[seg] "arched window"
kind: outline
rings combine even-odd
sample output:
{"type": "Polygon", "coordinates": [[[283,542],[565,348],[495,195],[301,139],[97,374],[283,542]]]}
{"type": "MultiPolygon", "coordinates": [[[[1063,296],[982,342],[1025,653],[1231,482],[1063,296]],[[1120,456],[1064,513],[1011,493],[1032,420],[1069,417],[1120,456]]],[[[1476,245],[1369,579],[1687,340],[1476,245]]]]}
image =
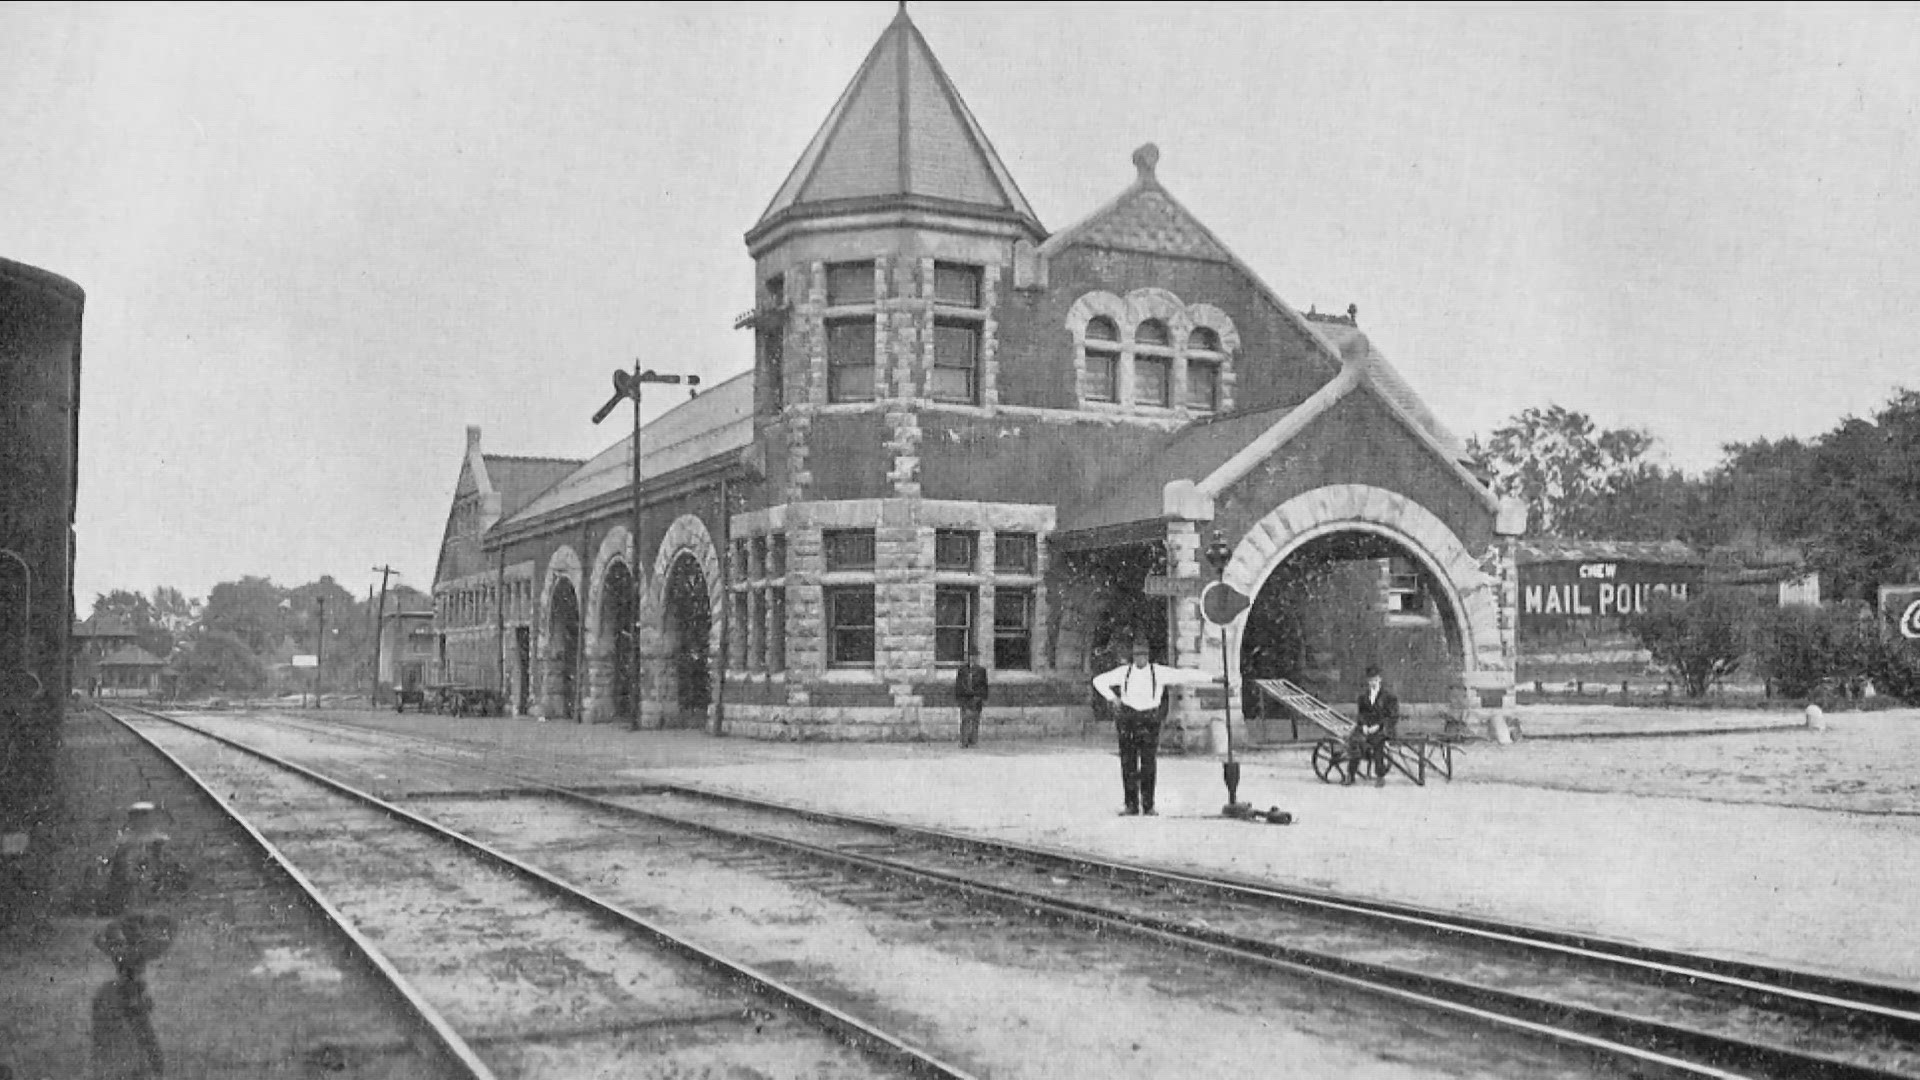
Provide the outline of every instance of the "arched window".
{"type": "Polygon", "coordinates": [[[1133,367],[1134,379],[1133,399],[1136,404],[1163,407],[1170,405],[1173,360],[1172,339],[1166,324],[1155,318],[1141,323],[1136,330],[1133,367]]]}
{"type": "Polygon", "coordinates": [[[1118,402],[1120,348],[1118,329],[1112,320],[1104,316],[1098,316],[1089,321],[1085,330],[1085,361],[1086,381],[1083,396],[1087,401],[1118,402]]]}
{"type": "Polygon", "coordinates": [[[1189,336],[1186,354],[1187,386],[1187,407],[1191,412],[1212,413],[1219,408],[1219,378],[1223,356],[1218,334],[1209,327],[1196,327],[1189,336]]]}

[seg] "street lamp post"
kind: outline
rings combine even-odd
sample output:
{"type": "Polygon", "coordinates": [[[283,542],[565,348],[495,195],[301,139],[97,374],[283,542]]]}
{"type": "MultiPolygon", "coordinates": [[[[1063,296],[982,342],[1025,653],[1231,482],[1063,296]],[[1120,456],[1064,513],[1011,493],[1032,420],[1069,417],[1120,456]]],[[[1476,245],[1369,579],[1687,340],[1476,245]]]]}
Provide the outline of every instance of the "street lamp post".
{"type": "Polygon", "coordinates": [[[649,369],[642,371],[636,358],[633,370],[617,369],[612,374],[613,393],[591,418],[596,425],[603,421],[623,399],[631,399],[633,423],[630,459],[631,504],[630,509],[630,529],[633,554],[629,568],[632,587],[631,621],[627,627],[629,656],[628,676],[632,714],[629,730],[641,730],[641,706],[640,681],[641,661],[639,620],[643,593],[640,567],[642,494],[641,489],[641,420],[642,386],[649,383],[687,385],[691,395],[697,395],[700,378],[696,375],[662,374],[649,369]]]}

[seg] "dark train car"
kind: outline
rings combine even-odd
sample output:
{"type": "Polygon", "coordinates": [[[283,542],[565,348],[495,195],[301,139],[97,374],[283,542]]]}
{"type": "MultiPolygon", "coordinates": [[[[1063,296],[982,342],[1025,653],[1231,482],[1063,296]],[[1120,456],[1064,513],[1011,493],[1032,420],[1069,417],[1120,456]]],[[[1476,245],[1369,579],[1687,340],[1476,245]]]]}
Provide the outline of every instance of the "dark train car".
{"type": "Polygon", "coordinates": [[[0,258],[0,923],[6,922],[21,883],[31,884],[57,798],[54,764],[69,690],[71,610],[83,291],[71,281],[35,268],[0,258]]]}

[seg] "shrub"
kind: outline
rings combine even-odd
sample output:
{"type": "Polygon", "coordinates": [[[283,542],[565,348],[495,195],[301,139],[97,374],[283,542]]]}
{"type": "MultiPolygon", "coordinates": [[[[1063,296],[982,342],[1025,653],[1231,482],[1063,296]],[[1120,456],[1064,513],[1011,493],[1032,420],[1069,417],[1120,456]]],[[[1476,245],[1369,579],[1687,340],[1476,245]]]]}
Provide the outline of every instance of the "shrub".
{"type": "Polygon", "coordinates": [[[1777,609],[1765,619],[1755,652],[1761,670],[1779,694],[1792,698],[1810,697],[1829,676],[1833,665],[1833,620],[1824,609],[1806,606],[1791,606],[1777,609]]]}
{"type": "Polygon", "coordinates": [[[1811,697],[1826,683],[1841,697],[1856,699],[1863,695],[1867,681],[1873,678],[1879,658],[1878,632],[1870,609],[1857,602],[1816,606],[1789,606],[1772,611],[1763,619],[1754,652],[1762,671],[1781,695],[1793,698],[1811,697]]]}
{"type": "Polygon", "coordinates": [[[1877,650],[1872,678],[1875,685],[1881,693],[1896,698],[1909,705],[1920,705],[1920,646],[1896,639],[1887,642],[1877,650]]]}
{"type": "Polygon", "coordinates": [[[1673,670],[1690,697],[1703,697],[1712,686],[1734,673],[1749,650],[1749,639],[1758,607],[1750,595],[1735,588],[1709,588],[1690,600],[1657,595],[1647,613],[1631,618],[1629,627],[1655,662],[1673,670]]]}

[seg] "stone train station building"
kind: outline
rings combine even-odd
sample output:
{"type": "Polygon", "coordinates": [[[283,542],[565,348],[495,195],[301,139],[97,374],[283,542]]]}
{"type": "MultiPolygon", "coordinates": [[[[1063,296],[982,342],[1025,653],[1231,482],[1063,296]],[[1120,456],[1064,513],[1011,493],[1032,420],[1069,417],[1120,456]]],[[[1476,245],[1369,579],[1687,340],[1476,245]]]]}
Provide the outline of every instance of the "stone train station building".
{"type": "MultiPolygon", "coordinates": [[[[1080,731],[1092,715],[1089,675],[1116,660],[1119,639],[1145,634],[1162,662],[1247,676],[1289,675],[1333,701],[1351,701],[1366,663],[1386,662],[1404,699],[1456,714],[1512,701],[1516,589],[1512,541],[1525,524],[1463,465],[1464,451],[1359,330],[1357,315],[1303,314],[1279,297],[1161,185],[1153,145],[1134,154],[1135,181],[1080,223],[1051,234],[1040,222],[905,11],[889,25],[747,238],[754,303],[737,328],[753,333],[755,366],[664,413],[641,431],[639,544],[632,535],[631,438],[582,463],[485,455],[470,428],[434,588],[444,680],[498,687],[517,713],[789,739],[945,739],[957,729],[952,671],[971,648],[993,673],[986,736],[1080,731]],[[1216,532],[1226,547],[1225,580],[1255,601],[1225,632],[1203,620],[1197,597],[1216,532]],[[628,634],[638,628],[641,670],[632,672],[628,634]]],[[[1168,741],[1199,748],[1221,708],[1214,686],[1177,700],[1168,741]]]]}

